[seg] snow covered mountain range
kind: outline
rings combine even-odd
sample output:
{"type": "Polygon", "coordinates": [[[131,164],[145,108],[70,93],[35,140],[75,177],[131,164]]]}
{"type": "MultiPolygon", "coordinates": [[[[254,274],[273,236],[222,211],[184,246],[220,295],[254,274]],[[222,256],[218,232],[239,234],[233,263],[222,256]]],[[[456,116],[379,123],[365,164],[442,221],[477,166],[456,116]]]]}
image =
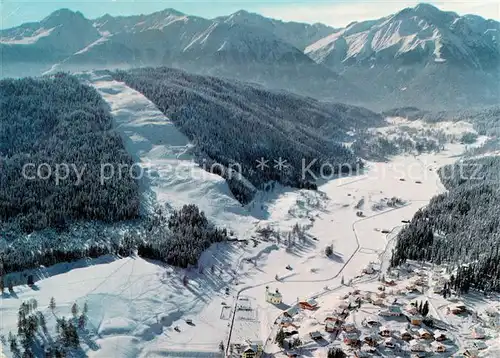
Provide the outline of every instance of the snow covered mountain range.
{"type": "Polygon", "coordinates": [[[340,30],[320,24],[312,25],[278,21],[244,11],[213,19],[189,16],[172,9],[168,9],[148,15],[117,17],[106,15],[94,20],[86,19],[83,14],[65,9],[58,10],[38,23],[28,23],[15,28],[0,31],[0,41],[2,76],[32,75],[50,70],[82,70],[86,69],[167,65],[207,74],[218,75],[256,82],[275,88],[283,88],[312,96],[365,105],[378,109],[407,105],[441,108],[462,107],[496,103],[500,92],[498,84],[500,52],[497,39],[500,23],[475,16],[460,16],[452,12],[443,12],[430,5],[422,4],[380,19],[353,23],[340,30]]]}
{"type": "Polygon", "coordinates": [[[380,65],[386,64],[397,65],[407,65],[433,62],[437,63],[452,62],[457,65],[478,69],[496,68],[500,59],[497,39],[500,23],[492,20],[485,20],[480,17],[468,15],[460,17],[455,13],[441,11],[431,5],[421,4],[413,8],[407,8],[395,14],[378,20],[352,23],[345,28],[337,31],[307,47],[305,52],[317,62],[336,68],[357,64],[380,65]]]}
{"type": "Polygon", "coordinates": [[[389,99],[397,103],[414,104],[440,108],[463,107],[485,104],[497,104],[499,96],[499,73],[500,55],[498,37],[500,29],[500,22],[471,15],[460,16],[452,12],[444,12],[431,5],[421,4],[413,8],[407,8],[393,15],[373,21],[355,22],[308,46],[304,51],[315,61],[339,72],[347,79],[371,92],[382,94],[382,99],[389,99]]]}

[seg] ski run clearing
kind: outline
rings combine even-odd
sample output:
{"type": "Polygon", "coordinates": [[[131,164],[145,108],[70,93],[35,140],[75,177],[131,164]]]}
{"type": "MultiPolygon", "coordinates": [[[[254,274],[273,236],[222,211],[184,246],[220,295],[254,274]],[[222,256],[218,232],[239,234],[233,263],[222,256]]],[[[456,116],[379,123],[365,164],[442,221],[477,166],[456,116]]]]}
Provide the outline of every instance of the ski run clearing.
{"type": "MultiPolygon", "coordinates": [[[[2,336],[17,330],[17,312],[21,302],[34,298],[47,317],[53,316],[47,307],[53,295],[56,301],[55,316],[70,316],[71,305],[76,302],[80,306],[87,302],[89,310],[89,328],[93,335],[81,345],[88,356],[129,358],[142,357],[220,357],[219,343],[223,342],[227,356],[238,357],[238,347],[251,341],[273,357],[285,357],[284,352],[273,342],[284,311],[290,308],[292,326],[303,343],[299,356],[326,357],[327,347],[338,346],[350,351],[343,334],[325,333],[325,317],[362,301],[360,309],[348,311],[344,321],[356,330],[361,338],[380,331],[380,324],[390,331],[395,348],[386,348],[387,343],[381,335],[379,353],[385,356],[409,356],[408,344],[397,337],[409,324],[400,317],[380,316],[380,312],[390,310],[395,300],[405,314],[413,301],[429,301],[431,315],[447,330],[444,358],[467,348],[485,357],[499,356],[500,351],[494,317],[484,312],[497,311],[493,298],[462,297],[466,312],[460,315],[449,313],[448,308],[457,303],[444,299],[432,289],[446,276],[440,268],[420,267],[421,276],[413,265],[393,272],[394,286],[383,285],[377,272],[386,270],[394,239],[404,220],[408,220],[435,195],[444,191],[436,172],[439,167],[454,162],[465,147],[454,143],[438,154],[397,156],[387,163],[369,163],[365,172],[359,175],[327,181],[315,192],[277,186],[273,191],[260,194],[245,208],[234,200],[224,180],[193,165],[188,141],[161,112],[141,94],[106,76],[93,75],[88,79],[110,105],[119,131],[124,138],[128,150],[151,173],[143,184],[144,210],[154,202],[167,203],[173,207],[194,202],[218,225],[232,229],[240,241],[214,245],[202,255],[198,269],[182,270],[136,257],[118,258],[110,257],[59,265],[46,269],[47,277],[36,283],[36,290],[23,286],[16,286],[14,295],[4,294],[0,304],[2,336]],[[471,334],[478,325],[484,326],[486,350],[476,348],[471,334]],[[278,291],[283,301],[275,304],[266,302],[266,286],[270,293],[278,291]],[[300,239],[288,239],[296,223],[306,229],[300,239]],[[317,310],[300,309],[294,312],[298,302],[311,299],[317,310]],[[269,227],[275,233],[279,231],[281,239],[263,237],[262,230],[269,227]],[[429,289],[412,290],[419,278],[421,286],[429,289]],[[325,247],[332,246],[332,256],[325,256],[325,247]],[[323,337],[315,340],[310,337],[317,330],[323,337]],[[379,327],[366,324],[374,317],[379,327]],[[395,204],[390,203],[393,197],[401,199],[395,204]],[[365,267],[370,274],[361,274],[365,267]]],[[[429,356],[438,345],[429,340],[422,343],[429,356]]],[[[409,327],[412,337],[420,334],[417,327],[409,327]]],[[[56,324],[53,317],[47,324],[56,324]]]]}

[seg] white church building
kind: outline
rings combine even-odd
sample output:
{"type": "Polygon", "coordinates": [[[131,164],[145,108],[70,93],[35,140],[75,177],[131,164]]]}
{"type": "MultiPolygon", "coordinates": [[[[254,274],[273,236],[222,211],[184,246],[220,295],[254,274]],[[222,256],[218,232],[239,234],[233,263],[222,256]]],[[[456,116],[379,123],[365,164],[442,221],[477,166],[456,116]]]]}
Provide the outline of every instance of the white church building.
{"type": "Polygon", "coordinates": [[[274,293],[268,288],[270,287],[266,286],[266,291],[265,293],[266,297],[265,297],[267,302],[274,304],[281,304],[282,302],[282,296],[280,292],[279,292],[277,288],[274,293]]]}

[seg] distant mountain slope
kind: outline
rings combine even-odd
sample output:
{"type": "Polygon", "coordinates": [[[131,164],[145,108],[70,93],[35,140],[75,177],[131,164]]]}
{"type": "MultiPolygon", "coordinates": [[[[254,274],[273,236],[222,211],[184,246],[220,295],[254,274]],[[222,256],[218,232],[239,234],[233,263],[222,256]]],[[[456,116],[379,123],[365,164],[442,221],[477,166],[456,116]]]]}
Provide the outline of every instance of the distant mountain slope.
{"type": "Polygon", "coordinates": [[[443,12],[429,4],[421,4],[413,8],[407,8],[393,15],[376,20],[354,23],[308,46],[304,52],[319,64],[323,64],[339,72],[346,78],[359,86],[363,85],[371,92],[381,94],[381,99],[388,99],[402,105],[415,105],[436,108],[466,107],[476,104],[497,104],[500,93],[499,80],[500,51],[498,39],[500,28],[499,22],[469,15],[462,17],[452,12],[443,12]]]}
{"type": "Polygon", "coordinates": [[[232,24],[237,24],[255,27],[273,34],[290,44],[299,49],[304,50],[306,46],[334,32],[334,28],[319,23],[311,24],[292,22],[285,22],[265,17],[261,15],[242,10],[228,16],[219,17],[214,20],[232,24]]]}
{"type": "Polygon", "coordinates": [[[475,16],[460,16],[452,12],[443,12],[430,5],[422,4],[380,19],[353,23],[340,30],[317,24],[311,25],[280,21],[242,11],[227,16],[209,19],[186,15],[170,8],[149,15],[117,16],[106,15],[94,20],[85,19],[82,14],[63,9],[52,14],[42,21],[0,31],[0,76],[23,76],[65,70],[79,72],[83,70],[163,66],[182,68],[198,74],[219,76],[258,83],[274,89],[284,89],[300,94],[328,100],[365,106],[378,111],[401,106],[415,106],[423,109],[442,110],[497,104],[500,97],[500,50],[498,40],[499,22],[475,16]]]}
{"type": "Polygon", "coordinates": [[[408,8],[388,17],[377,20],[354,23],[345,28],[322,39],[306,48],[305,52],[311,56],[314,60],[332,67],[354,64],[381,65],[389,63],[393,65],[409,65],[417,63],[442,63],[446,62],[464,67],[480,69],[498,68],[500,56],[497,38],[500,27],[500,23],[492,20],[486,20],[476,16],[460,16],[452,12],[443,12],[431,5],[421,4],[413,8],[408,8]]]}
{"type": "Polygon", "coordinates": [[[408,260],[427,261],[438,264],[447,264],[457,270],[451,281],[451,288],[463,293],[472,288],[487,291],[500,291],[500,220],[498,214],[500,210],[500,193],[499,189],[500,157],[491,156],[473,160],[461,161],[453,165],[440,169],[439,174],[443,183],[450,192],[434,197],[426,208],[416,213],[410,223],[399,233],[397,243],[391,259],[392,265],[398,265],[408,260]]]}
{"type": "Polygon", "coordinates": [[[117,17],[106,15],[92,21],[84,18],[82,14],[63,9],[56,12],[40,22],[2,31],[0,43],[3,51],[1,76],[20,76],[61,71],[75,71],[110,68],[125,68],[166,65],[185,69],[198,73],[234,78],[260,83],[273,88],[283,88],[307,95],[327,96],[339,101],[359,102],[368,98],[367,94],[346,81],[332,70],[316,63],[303,52],[304,44],[328,33],[330,29],[326,26],[314,25],[290,24],[238,12],[235,16],[211,20],[186,15],[172,9],[168,9],[148,15],[117,17]],[[301,41],[300,49],[294,45],[301,41]],[[67,25],[73,22],[77,25],[73,27],[67,25]],[[287,28],[294,29],[288,34],[287,28]]]}
{"type": "Polygon", "coordinates": [[[63,60],[68,56],[99,39],[101,35],[94,27],[92,21],[87,19],[79,12],[75,12],[65,9],[61,9],[48,16],[39,22],[24,24],[15,28],[0,30],[0,48],[1,58],[0,69],[2,77],[15,76],[39,75],[48,69],[54,64],[63,60]]]}
{"type": "MultiPolygon", "coordinates": [[[[210,163],[219,163],[226,167],[240,165],[243,176],[256,186],[262,188],[266,182],[274,180],[287,185],[302,187],[314,179],[305,168],[311,168],[312,173],[319,174],[322,164],[325,173],[354,170],[358,161],[351,151],[339,143],[349,138],[347,132],[362,128],[382,125],[382,116],[362,108],[324,102],[285,93],[273,92],[247,84],[210,77],[192,75],[182,71],[166,68],[146,68],[116,73],[112,76],[147,96],[196,146],[200,163],[205,159],[210,163]],[[276,163],[281,158],[286,161],[286,168],[279,168],[276,163]],[[265,167],[257,167],[262,158],[267,161],[265,167]]],[[[240,201],[250,199],[240,183],[230,182],[231,190],[240,201]]]]}

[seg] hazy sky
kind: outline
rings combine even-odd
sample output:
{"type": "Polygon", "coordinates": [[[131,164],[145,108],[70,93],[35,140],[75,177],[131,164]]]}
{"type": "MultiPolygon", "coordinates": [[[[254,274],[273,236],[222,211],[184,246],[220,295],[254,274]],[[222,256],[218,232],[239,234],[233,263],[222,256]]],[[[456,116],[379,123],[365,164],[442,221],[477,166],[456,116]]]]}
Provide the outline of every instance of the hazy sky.
{"type": "MultiPolygon", "coordinates": [[[[241,9],[259,13],[263,15],[289,21],[299,21],[311,23],[320,22],[339,27],[347,24],[355,20],[363,20],[381,17],[397,11],[405,7],[417,5],[418,1],[395,0],[364,0],[340,1],[334,0],[326,1],[304,0],[285,1],[281,0],[253,1],[209,0],[185,1],[115,0],[85,0],[75,1],[53,0],[0,0],[0,28],[9,28],[25,22],[38,21],[52,12],[63,7],[80,11],[88,18],[95,18],[107,13],[114,15],[127,15],[145,13],[149,13],[167,8],[173,8],[185,13],[209,18],[229,14],[241,9]]],[[[443,0],[429,2],[442,9],[455,11],[461,14],[470,13],[496,19],[500,19],[500,0],[482,0],[456,1],[443,0]]]]}

